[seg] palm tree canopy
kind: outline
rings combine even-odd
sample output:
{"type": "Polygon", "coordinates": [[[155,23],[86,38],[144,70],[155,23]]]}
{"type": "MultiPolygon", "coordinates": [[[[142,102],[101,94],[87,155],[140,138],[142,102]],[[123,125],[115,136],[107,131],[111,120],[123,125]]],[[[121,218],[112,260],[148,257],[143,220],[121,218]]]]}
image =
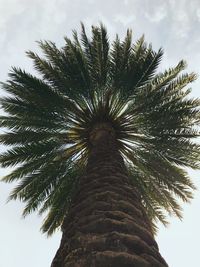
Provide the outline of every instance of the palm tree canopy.
{"type": "Polygon", "coordinates": [[[40,76],[36,77],[18,68],[13,68],[9,75],[9,80],[2,84],[2,88],[8,93],[1,100],[1,105],[6,115],[0,117],[1,125],[5,131],[0,138],[1,143],[8,146],[7,151],[1,154],[0,159],[2,167],[15,167],[11,173],[2,179],[7,182],[17,180],[18,184],[10,194],[10,199],[20,199],[26,203],[23,216],[37,209],[40,214],[48,212],[41,230],[50,234],[62,224],[63,219],[69,208],[73,194],[78,186],[79,178],[84,171],[92,145],[93,134],[101,127],[111,127],[116,137],[119,150],[124,159],[130,179],[140,193],[144,205],[153,224],[159,220],[166,224],[166,212],[181,217],[181,208],[176,198],[186,201],[190,200],[194,186],[184,167],[199,168],[199,146],[194,140],[199,134],[196,127],[199,122],[199,100],[188,97],[191,91],[187,85],[196,79],[196,74],[180,73],[186,68],[186,63],[181,61],[174,67],[169,69],[162,73],[156,72],[163,54],[162,48],[155,52],[150,45],[145,44],[144,36],[132,44],[132,34],[129,29],[125,38],[122,42],[117,35],[111,46],[104,25],[92,28],[91,38],[87,37],[83,24],[80,39],[74,30],[72,40],[65,38],[65,46],[59,50],[54,43],[47,41],[40,41],[39,45],[44,54],[44,58],[30,51],[26,53],[33,61],[35,69],[39,72],[40,76]]]}

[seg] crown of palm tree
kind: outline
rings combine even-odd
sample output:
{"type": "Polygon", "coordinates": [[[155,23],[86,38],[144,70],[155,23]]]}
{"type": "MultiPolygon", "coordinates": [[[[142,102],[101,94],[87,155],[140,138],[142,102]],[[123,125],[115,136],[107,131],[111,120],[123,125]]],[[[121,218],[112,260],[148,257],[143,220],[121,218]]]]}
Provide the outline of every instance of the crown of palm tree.
{"type": "Polygon", "coordinates": [[[1,99],[1,104],[6,114],[0,117],[1,125],[7,129],[0,137],[1,143],[10,146],[1,156],[0,160],[3,167],[15,166],[14,170],[8,175],[2,179],[8,183],[18,179],[18,184],[11,193],[10,199],[20,199],[27,203],[23,213],[25,215],[38,209],[40,213],[48,212],[41,230],[50,234],[62,224],[63,218],[69,209],[72,197],[78,186],[80,176],[84,171],[91,148],[93,135],[99,128],[110,127],[115,134],[119,150],[124,159],[130,179],[137,187],[149,216],[153,222],[159,220],[166,224],[165,211],[181,218],[181,209],[177,201],[177,197],[187,202],[192,196],[193,184],[183,167],[199,168],[199,146],[192,140],[199,135],[196,126],[199,121],[199,100],[188,98],[190,91],[186,86],[196,78],[194,73],[179,74],[186,66],[185,61],[180,61],[177,66],[162,73],[155,73],[163,54],[161,49],[156,52],[144,42],[144,36],[132,45],[131,32],[127,30],[127,34],[123,42],[117,36],[110,48],[106,30],[104,26],[92,27],[92,37],[88,39],[83,24],[80,40],[74,30],[73,35],[73,41],[65,37],[65,46],[59,49],[51,42],[38,42],[45,55],[44,59],[31,51],[27,52],[40,76],[38,78],[18,68],[13,68],[9,75],[9,80],[1,85],[9,94],[1,99]]]}

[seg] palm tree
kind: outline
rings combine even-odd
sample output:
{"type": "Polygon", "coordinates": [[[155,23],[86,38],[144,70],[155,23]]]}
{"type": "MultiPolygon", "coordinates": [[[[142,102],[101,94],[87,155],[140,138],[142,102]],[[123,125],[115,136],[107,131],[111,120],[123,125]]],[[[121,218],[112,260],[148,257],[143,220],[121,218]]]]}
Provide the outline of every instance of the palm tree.
{"type": "Polygon", "coordinates": [[[157,221],[167,224],[166,217],[167,213],[181,217],[181,208],[177,199],[188,201],[192,198],[193,184],[184,167],[199,168],[199,147],[193,139],[199,135],[196,126],[199,122],[199,100],[188,97],[191,90],[186,86],[197,78],[194,73],[179,74],[187,64],[182,60],[176,66],[161,73],[156,72],[163,54],[162,48],[155,52],[150,45],[146,44],[143,36],[133,44],[130,29],[122,42],[117,35],[110,47],[105,26],[92,27],[91,38],[87,37],[83,24],[80,39],[74,30],[72,40],[65,38],[65,46],[59,50],[54,43],[45,41],[38,44],[46,56],[42,57],[30,51],[27,52],[40,76],[36,77],[18,68],[13,68],[9,75],[9,80],[1,85],[7,93],[1,100],[1,105],[5,113],[0,119],[4,132],[0,137],[1,143],[10,147],[1,154],[0,160],[3,167],[14,167],[11,173],[2,179],[7,182],[18,181],[18,184],[11,193],[9,199],[19,199],[25,202],[24,216],[36,210],[41,214],[47,214],[41,229],[50,236],[58,228],[62,228],[63,235],[59,249],[52,263],[51,267],[109,267],[113,266],[166,267],[166,263],[160,254],[154,237],[157,221]]]}

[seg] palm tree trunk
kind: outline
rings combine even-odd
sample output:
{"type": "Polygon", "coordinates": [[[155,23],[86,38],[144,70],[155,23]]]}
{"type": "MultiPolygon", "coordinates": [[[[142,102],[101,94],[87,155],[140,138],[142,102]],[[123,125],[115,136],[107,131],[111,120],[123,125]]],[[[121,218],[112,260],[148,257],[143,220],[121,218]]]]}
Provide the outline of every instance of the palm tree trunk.
{"type": "Polygon", "coordinates": [[[63,234],[60,247],[50,267],[150,267],[166,267],[168,266],[159,253],[157,244],[153,237],[152,230],[139,196],[136,190],[129,181],[123,160],[118,150],[116,141],[113,135],[107,131],[103,131],[93,143],[93,147],[89,157],[86,174],[80,180],[80,186],[73,203],[72,207],[63,224],[63,234]]]}

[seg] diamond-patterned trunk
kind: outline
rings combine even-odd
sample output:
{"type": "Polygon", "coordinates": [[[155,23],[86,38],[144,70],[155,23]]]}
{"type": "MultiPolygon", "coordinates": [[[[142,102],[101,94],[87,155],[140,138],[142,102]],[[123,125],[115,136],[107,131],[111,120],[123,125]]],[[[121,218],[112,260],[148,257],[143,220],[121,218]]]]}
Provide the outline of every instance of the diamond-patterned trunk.
{"type": "Polygon", "coordinates": [[[141,203],[141,199],[133,185],[129,181],[123,160],[118,150],[116,141],[114,136],[111,132],[104,129],[94,140],[92,149],[89,158],[86,173],[80,180],[80,185],[79,190],[76,195],[71,209],[63,224],[63,234],[60,247],[52,263],[51,267],[166,267],[168,266],[159,253],[157,244],[153,236],[151,226],[144,209],[141,203]]]}

